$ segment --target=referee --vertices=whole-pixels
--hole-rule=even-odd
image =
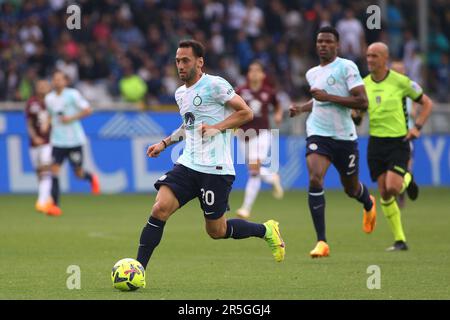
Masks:
[[[364,78],[364,82],[369,102],[368,108],[369,118],[369,128],[368,163],[372,181],[377,181],[379,191],[381,195],[381,208],[388,221],[395,240],[394,245],[388,248],[387,251],[396,251],[408,249],[401,221],[401,213],[396,200],[396,196],[406,191],[411,200],[415,200],[418,196],[419,189],[412,176],[408,171],[408,163],[411,151],[409,141],[419,137],[421,129],[426,122],[432,110],[432,100],[424,94],[422,88],[408,77],[394,71],[388,67],[389,49],[384,43],[378,42],[370,45],[367,51],[367,61],[370,74]],[[408,97],[423,106],[421,112],[417,115],[414,126],[408,130],[408,114],[406,108],[406,101]]]

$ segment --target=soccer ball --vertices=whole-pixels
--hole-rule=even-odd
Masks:
[[[124,291],[133,291],[145,286],[145,270],[141,264],[137,260],[129,258],[125,258],[120,260],[113,266],[111,276],[113,287],[119,290]]]

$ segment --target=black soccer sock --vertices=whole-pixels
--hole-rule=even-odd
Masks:
[[[82,179],[87,180],[90,182],[92,182],[92,174],[86,171],[85,170],[84,175]]]
[[[226,234],[224,238],[242,239],[252,237],[258,237],[263,238],[266,232],[266,227],[262,224],[253,223],[240,219],[228,219],[227,222],[227,227]]]
[[[139,247],[136,261],[137,259],[141,264],[145,269],[154,250],[159,244],[163,234],[164,227],[166,223],[165,221],[162,221],[151,216],[148,221],[141,234]]]
[[[360,182],[360,190],[358,196],[356,197],[357,201],[358,201],[364,205],[364,209],[369,212],[372,208],[373,204],[371,199],[370,198],[370,194],[366,186]]]
[[[60,193],[59,182],[59,178],[56,176],[52,176],[52,180],[51,195],[56,206],[59,206],[59,197]]]
[[[308,201],[310,210],[314,225],[317,236],[317,240],[326,242],[325,229],[325,201],[324,192],[323,188],[310,187],[309,190]]]

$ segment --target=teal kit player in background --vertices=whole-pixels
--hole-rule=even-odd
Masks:
[[[174,167],[155,183],[155,187],[158,191],[151,215],[141,233],[137,260],[146,268],[153,251],[160,242],[166,222],[174,212],[193,199],[198,198],[204,215],[207,232],[212,239],[241,239],[251,237],[264,238],[268,244],[276,261],[283,261],[286,248],[279,232],[278,223],[271,219],[263,224],[250,223],[241,219],[226,219],[224,214],[228,209],[228,199],[235,176],[230,147],[231,129],[239,127],[253,118],[252,111],[240,96],[235,93],[231,85],[222,78],[202,73],[204,61],[204,46],[195,40],[185,40],[180,42],[176,55],[176,64],[180,78],[184,83],[175,93],[175,98],[180,109],[183,125],[173,134],[148,148],[147,153],[148,157],[156,157],[170,145],[179,142],[181,136],[185,136],[186,144],[182,154],[175,163]]]
[[[307,120],[307,149],[306,153],[309,176],[309,206],[317,236],[317,245],[310,253],[312,258],[329,256],[329,247],[326,241],[325,224],[325,201],[323,185],[323,181],[330,164],[334,165],[340,175],[341,182],[347,195],[362,203],[364,207],[363,220],[363,231],[370,234],[374,229],[376,217],[375,198],[369,194],[367,187],[359,181],[359,156],[356,130],[351,115],[351,109],[367,110],[368,103],[363,81],[356,65],[352,61],[338,57],[339,34],[333,27],[324,27],[319,30],[316,40],[316,49],[320,59],[320,65],[311,69],[305,74],[311,89],[313,99],[300,106],[291,106],[290,111],[291,118],[303,112],[311,112]]]
[[[60,167],[67,157],[77,177],[89,181],[91,185],[92,193],[97,194],[101,191],[98,179],[95,175],[83,169],[83,146],[86,142],[86,136],[79,120],[90,115],[93,112],[88,103],[76,89],[68,88],[66,75],[61,71],[55,71],[52,79],[54,90],[47,94],[45,98],[45,104],[51,118],[52,131],[51,131],[50,142],[52,146],[52,186],[51,193],[54,203],[52,210],[53,215],[60,215],[62,212],[59,205],[59,197],[60,193],[59,180]]]

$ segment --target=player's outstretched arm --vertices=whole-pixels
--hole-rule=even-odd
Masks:
[[[427,95],[423,94],[421,99],[417,102],[422,106],[420,113],[416,118],[415,124],[413,128],[409,129],[408,133],[405,139],[408,140],[412,140],[418,138],[420,135],[420,131],[423,126],[426,122],[430,115],[432,111],[433,102],[432,101]]]
[[[227,102],[226,105],[236,111],[222,121],[212,126],[205,124],[202,125],[202,134],[204,135],[211,136],[220,132],[222,132],[228,129],[237,128],[250,121],[253,119],[253,111],[240,96],[236,94],[236,95]]]
[[[152,157],[154,158],[158,157],[161,152],[169,146],[173,144],[175,144],[185,139],[185,128],[184,124],[177,129],[169,136],[165,138],[161,141],[160,142],[153,145],[149,146],[146,153],[148,157]]]
[[[313,105],[313,101],[312,99],[307,102],[300,105],[291,104],[290,109],[289,107],[290,116],[291,118],[301,114],[301,113],[306,112],[311,112],[312,110]]]
[[[364,85],[360,85],[351,89],[350,92],[351,96],[346,97],[328,94],[325,90],[322,90],[314,88],[310,91],[314,99],[318,101],[326,101],[338,104],[345,107],[352,109],[363,110],[367,110],[368,106],[368,101]]]

